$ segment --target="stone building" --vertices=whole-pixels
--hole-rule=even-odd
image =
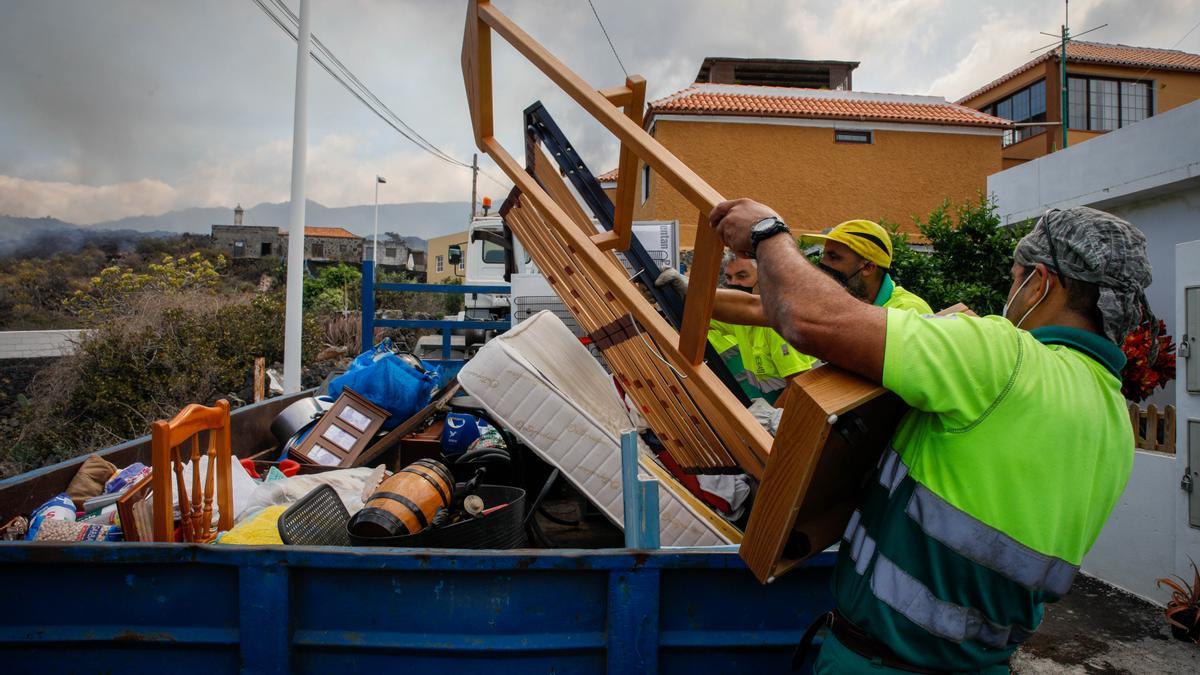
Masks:
[[[250,226],[243,223],[244,209],[239,205],[234,209],[234,225],[212,224],[211,235],[215,245],[223,250],[230,259],[255,259],[267,257],[285,257],[287,252],[288,232],[284,230],[269,226]],[[305,226],[305,260],[316,262],[342,262],[357,264],[363,260],[365,239],[339,227],[319,227]]]

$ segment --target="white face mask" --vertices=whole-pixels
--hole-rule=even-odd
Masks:
[[[1012,320],[1008,316],[1014,298],[1021,293],[1021,292],[1031,279],[1035,276],[1036,268],[1029,271],[1025,279],[1018,287],[1014,293],[1010,295],[1005,304],[1002,311],[1002,315],[1011,322]],[[1049,286],[1039,300],[1016,322],[1015,327],[1019,328],[1023,322],[1040,304],[1046,297],[1049,291]]]

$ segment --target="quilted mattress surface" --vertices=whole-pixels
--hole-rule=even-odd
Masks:
[[[458,377],[461,387],[543,459],[561,470],[562,474],[619,528],[624,523],[620,451],[620,432],[635,427],[610,377],[558,317],[544,310],[486,344],[462,369]],[[663,546],[698,546],[737,543],[737,533],[703,505],[673,480],[643,448],[639,459],[641,476],[660,479],[660,539]]]

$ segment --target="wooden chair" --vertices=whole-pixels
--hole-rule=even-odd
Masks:
[[[213,408],[191,403],[169,421],[157,421],[152,426],[152,469],[153,541],[169,542],[174,540],[173,490],[178,489],[183,542],[203,543],[213,541],[217,532],[232,529],[233,519],[229,402],[221,399]],[[206,474],[202,481],[200,436],[203,432],[207,432],[206,450],[202,454],[208,458]],[[211,526],[214,487],[219,514],[219,521],[216,531]],[[186,460],[191,462],[191,488],[189,493],[183,465]]]

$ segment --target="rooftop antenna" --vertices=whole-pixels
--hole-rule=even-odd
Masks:
[[[1060,51],[1060,98],[1061,102],[1060,119],[1063,149],[1068,148],[1069,107],[1069,92],[1066,69],[1067,59],[1067,43],[1075,38],[1105,27],[1109,24],[1104,24],[1084,31],[1077,36],[1071,36],[1069,25],[1069,0],[1064,0],[1064,22],[1060,27],[1060,35],[1043,32],[1038,33],[1051,37],[1059,38],[1059,42],[1046,45],[1030,51],[1039,52],[1059,44]]]

